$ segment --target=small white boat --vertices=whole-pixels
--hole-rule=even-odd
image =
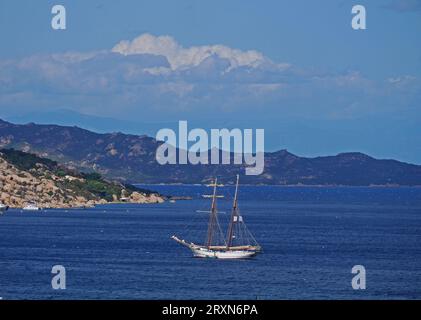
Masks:
[[[35,204],[31,203],[29,204],[24,207],[23,206],[23,210],[28,211],[38,211],[42,209],[40,208]]]
[[[216,192],[218,184],[216,178],[214,184],[208,185],[213,188],[213,194],[205,197],[212,199],[211,210],[207,213],[210,213],[208,226],[206,244],[200,245],[180,239],[176,236],[170,237],[180,244],[189,248],[192,252],[194,257],[205,258],[228,259],[243,259],[252,257],[261,252],[262,249],[245,225],[243,218],[239,211],[238,204],[238,198],[239,176],[237,176],[237,180],[234,199],[231,216],[226,239],[223,244],[215,244],[214,241],[218,234],[222,234],[218,219],[218,212],[216,208],[217,199],[221,197]]]
[[[9,206],[5,205],[0,203],[0,215],[4,214],[9,208]]]

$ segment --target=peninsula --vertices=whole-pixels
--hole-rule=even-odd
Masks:
[[[144,203],[162,203],[166,198],[151,191],[137,188],[131,185],[106,180],[99,173],[84,173],[74,169],[70,169],[52,160],[39,157],[33,154],[11,149],[1,149],[0,154],[0,202],[12,208],[21,208],[30,203],[35,203],[42,208],[60,208],[91,207],[96,205],[117,202]]]

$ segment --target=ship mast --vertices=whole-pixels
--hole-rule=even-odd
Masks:
[[[217,217],[216,218],[217,213],[216,206],[216,194],[217,182],[217,178],[215,178],[214,184],[214,188],[212,198],[212,202],[210,215],[209,219],[207,235],[207,239],[206,244],[208,248],[210,248],[212,243],[214,230],[215,225]]]
[[[239,175],[237,175],[236,186],[234,199],[231,217],[229,226],[228,230],[227,241],[226,240],[228,250],[231,247],[233,238],[234,224],[239,219],[238,214],[238,193],[239,179]]]

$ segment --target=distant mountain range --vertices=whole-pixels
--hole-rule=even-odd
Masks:
[[[36,154],[83,171],[96,171],[107,177],[134,183],[206,183],[217,175],[225,183],[233,183],[236,173],[244,174],[244,165],[159,165],[155,159],[155,152],[161,142],[145,135],[132,135],[120,133],[97,133],[76,127],[31,124],[19,125],[0,120],[0,148],[12,148]],[[258,176],[242,176],[242,183],[255,184],[300,185],[337,185],[358,186],[381,185],[400,185],[417,186],[421,185],[421,166],[401,162],[394,160],[379,160],[361,153],[342,153],[337,155],[312,158],[299,157],[284,150],[265,154],[265,172]]]

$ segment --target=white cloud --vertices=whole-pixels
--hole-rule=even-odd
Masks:
[[[169,36],[154,36],[150,34],[144,34],[131,41],[124,40],[117,44],[111,51],[125,55],[142,54],[152,54],[165,56],[168,60],[173,70],[186,68],[198,65],[208,58],[215,55],[222,59],[227,59],[230,63],[230,69],[244,66],[255,67],[270,62],[263,54],[255,50],[243,51],[222,45],[216,45],[196,46],[185,48],[176,42],[175,39]]]
[[[402,76],[392,77],[387,79],[387,82],[391,83],[391,84],[406,83],[412,82],[416,80],[416,77],[409,75],[404,75]]]
[[[56,54],[52,54],[52,58],[56,61],[64,63],[75,63],[80,62],[91,59],[98,55],[102,53],[105,53],[105,51],[95,51],[91,52],[69,52]]]
[[[244,51],[219,45],[196,46],[185,49],[169,36],[157,37],[145,34],[132,41],[122,41],[112,49],[93,52],[77,52],[32,56],[10,60],[0,60],[0,109],[26,107],[35,109],[39,107],[62,107],[101,113],[108,116],[130,117],[137,116],[144,118],[180,116],[180,111],[206,118],[208,113],[229,112],[238,111],[242,114],[266,115],[278,112],[282,107],[282,115],[292,114],[305,117],[331,115],[333,111],[336,117],[379,112],[390,110],[402,110],[405,106],[420,105],[420,78],[402,75],[380,81],[366,78],[361,72],[323,72],[309,68],[301,68],[287,64],[274,63],[257,51]]]

